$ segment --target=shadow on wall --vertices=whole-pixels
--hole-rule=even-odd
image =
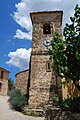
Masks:
[[[30,85],[30,81],[31,69],[31,58],[30,56],[29,68],[29,75],[27,85],[27,106],[29,103],[29,91]]]

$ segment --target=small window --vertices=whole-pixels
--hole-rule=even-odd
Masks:
[[[46,68],[47,72],[51,72],[51,65],[50,61],[47,61],[46,64]]]
[[[4,72],[4,71],[1,71],[1,77],[3,80]]]
[[[50,24],[44,24],[43,27],[43,33],[46,34],[51,34],[51,31]]]

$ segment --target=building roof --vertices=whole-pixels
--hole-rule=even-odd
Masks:
[[[62,13],[63,15],[63,11],[61,10],[58,11],[58,10],[54,11],[44,11],[34,12],[30,13],[30,15],[33,14],[41,14],[44,13],[42,14],[47,13]]]
[[[44,11],[34,12],[30,13],[31,21],[32,19],[32,15],[42,14],[46,14],[45,13],[47,14],[52,13],[61,13],[63,17],[63,11],[59,11],[55,10],[57,11]]]
[[[1,69],[9,73],[11,72],[9,71],[4,68],[0,66],[0,70]]]
[[[24,70],[19,72],[15,74],[15,77],[19,74],[30,70],[28,69],[26,70]]]

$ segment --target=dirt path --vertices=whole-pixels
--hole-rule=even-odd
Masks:
[[[38,117],[27,116],[22,114],[22,113],[15,111],[11,109],[10,108],[8,102],[7,103],[8,97],[0,96],[0,120],[44,120],[44,118]]]

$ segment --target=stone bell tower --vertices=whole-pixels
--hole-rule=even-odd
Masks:
[[[62,18],[63,12],[61,11],[49,11],[47,12],[35,12],[30,14],[32,22],[33,27],[32,40],[32,45],[31,62],[31,78],[30,82],[29,103],[33,108],[37,108],[44,105],[45,103],[49,101],[51,92],[53,93],[53,90],[51,89],[52,83],[52,73],[50,67],[50,62],[48,52],[48,47],[50,47],[50,43],[53,37],[55,32],[58,32],[62,37]]]

